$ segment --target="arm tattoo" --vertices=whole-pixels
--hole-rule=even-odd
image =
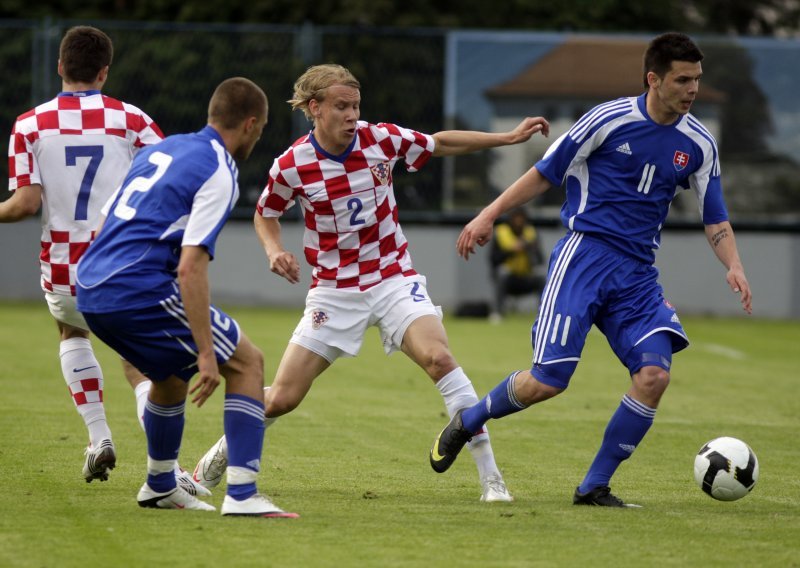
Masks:
[[[719,245],[721,241],[729,236],[727,229],[723,229],[712,235],[712,243],[715,248]]]

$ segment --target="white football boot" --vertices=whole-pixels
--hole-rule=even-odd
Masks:
[[[114,445],[110,439],[105,439],[100,442],[96,448],[87,447],[85,451],[86,459],[83,468],[83,476],[88,484],[93,480],[98,479],[103,482],[108,479],[108,470],[114,469],[116,464],[116,458]]]
[[[510,494],[502,477],[499,473],[492,473],[483,478],[481,482],[483,492],[480,499],[483,502],[513,502],[513,496]]]
[[[226,472],[228,462],[227,455],[227,444],[226,437],[222,436],[206,453],[199,461],[196,466],[192,476],[194,482],[210,490],[214,488],[220,483]]]
[[[257,493],[249,498],[239,501],[228,495],[225,496],[221,510],[221,514],[227,516],[245,516],[269,518],[298,518],[299,514],[284,511],[272,503],[269,498],[264,495]]]
[[[211,491],[199,483],[195,482],[191,474],[176,465],[175,474],[177,485],[184,489],[190,495],[202,497],[208,497],[212,495]]]
[[[145,508],[174,509],[180,509],[210,511],[216,511],[215,507],[202,501],[191,495],[179,486],[172,490],[162,493],[157,492],[151,489],[146,482],[141,488],[138,494],[137,499],[139,506]]]

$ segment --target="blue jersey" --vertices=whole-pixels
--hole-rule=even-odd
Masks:
[[[99,234],[79,263],[77,273],[77,306],[82,313],[101,313],[136,309],[156,305],[176,291],[176,276],[182,246],[204,246],[213,259],[216,239],[238,197],[238,172],[233,158],[226,150],[221,137],[213,128],[208,126],[196,133],[170,136],[158,144],[145,148],[138,153],[122,185],[108,206],[107,218]]]
[[[537,170],[555,186],[566,186],[566,199],[561,210],[562,223],[568,230],[588,234],[621,252],[648,263],[654,263],[656,249],[660,246],[660,233],[671,203],[678,191],[691,188],[697,193],[703,224],[713,224],[728,220],[721,189],[719,158],[715,140],[705,127],[691,114],[683,115],[672,125],[659,125],[651,119],[646,112],[646,93],[638,97],[622,98],[599,105],[585,115],[565,134],[552,144],[541,161],[536,164]]]

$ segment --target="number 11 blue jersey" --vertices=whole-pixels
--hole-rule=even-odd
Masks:
[[[552,144],[541,161],[536,164],[537,170],[555,186],[566,186],[566,199],[561,210],[562,223],[568,230],[589,234],[617,250],[648,263],[654,263],[656,249],[660,246],[660,234],[671,203],[678,191],[691,188],[696,192],[703,224],[712,224],[726,221],[728,217],[721,190],[719,158],[715,140],[705,127],[691,114],[684,115],[671,125],[659,125],[648,116],[646,109],[646,93],[638,97],[622,98],[599,105],[578,120],[571,129]]]

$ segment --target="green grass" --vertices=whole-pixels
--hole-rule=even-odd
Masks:
[[[60,374],[55,327],[44,304],[0,304],[0,474],[3,481],[0,518],[0,566],[302,566],[800,566],[800,427],[797,379],[800,368],[800,322],[685,318],[684,324],[694,345],[675,357],[672,381],[648,438],[612,480],[616,494],[646,507],[638,510],[609,510],[571,506],[571,495],[594,455],[606,423],[629,382],[600,333],[592,333],[570,389],[558,398],[489,425],[497,459],[516,500],[514,504],[480,504],[477,473],[467,452],[445,475],[434,474],[427,463],[429,445],[446,420],[442,400],[423,373],[400,354],[385,358],[375,330],[370,330],[359,358],[338,361],[317,383],[304,403],[267,432],[260,485],[281,507],[301,513],[299,520],[229,519],[214,513],[142,510],[134,500],[144,477],[146,443],[135,417],[134,398],[111,351],[96,342],[95,347],[104,369],[107,412],[118,452],[118,465],[108,482],[85,484],[81,477],[86,432],[70,401]],[[478,320],[446,320],[452,349],[483,396],[508,371],[526,366],[530,358],[528,319],[517,315],[497,327]],[[761,477],[752,494],[734,503],[715,502],[697,488],[692,477],[693,456],[705,441],[721,435],[740,437],[751,445],[760,459]],[[300,311],[230,309],[247,333],[266,352],[268,383]],[[188,469],[222,431],[221,391],[203,409],[188,408],[181,462]],[[224,495],[220,487],[210,501],[218,507]]]

